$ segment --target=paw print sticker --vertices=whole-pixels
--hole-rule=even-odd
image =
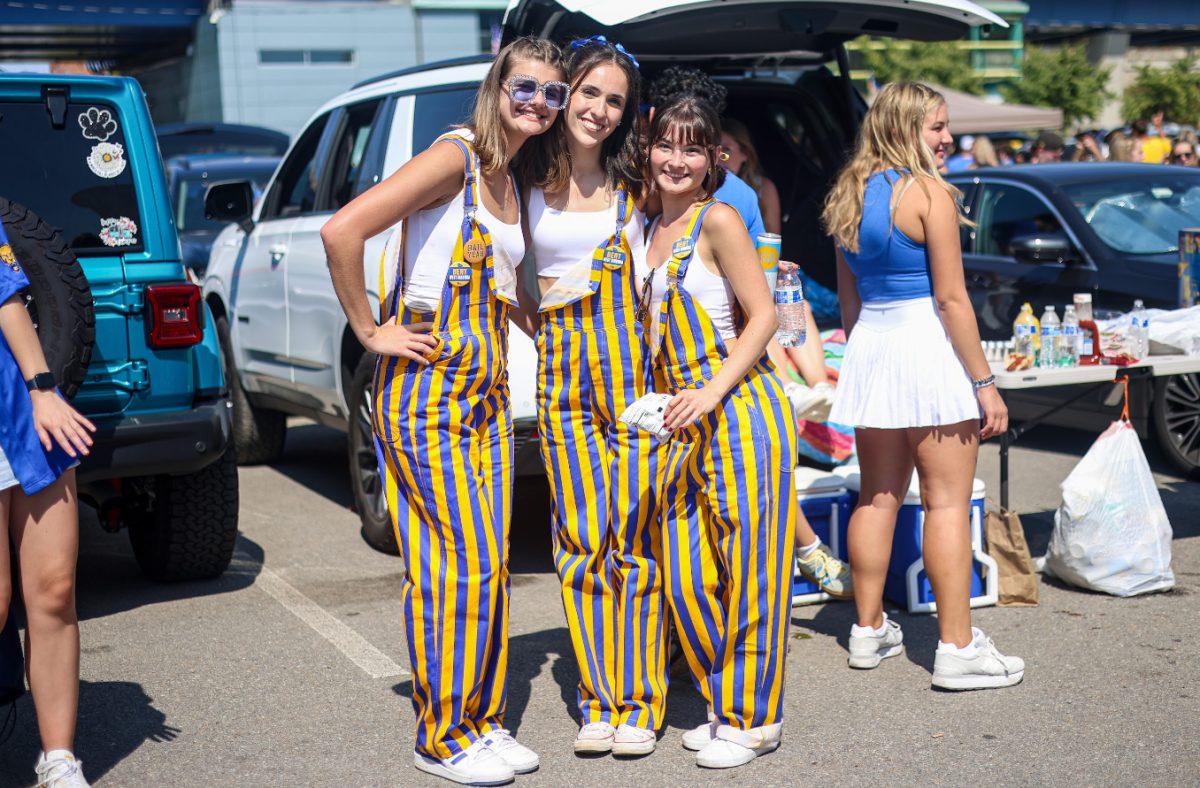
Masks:
[[[94,106],[79,115],[78,119],[84,138],[93,139],[103,142],[118,130],[118,125],[111,111]]]

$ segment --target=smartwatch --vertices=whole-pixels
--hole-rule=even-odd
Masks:
[[[26,381],[26,386],[29,391],[42,390],[52,390],[56,388],[56,381],[53,373],[47,371],[35,375],[30,379]]]

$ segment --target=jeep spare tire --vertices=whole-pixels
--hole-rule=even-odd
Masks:
[[[20,294],[34,323],[49,366],[66,398],[71,399],[84,381],[95,338],[95,322],[92,294],[80,263],[59,232],[25,206],[0,196],[0,217],[17,263],[30,281],[30,286]]]

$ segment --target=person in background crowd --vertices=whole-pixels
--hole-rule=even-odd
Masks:
[[[882,596],[898,513],[916,468],[925,516],[923,558],[937,604],[939,641],[934,655],[933,687],[958,690],[1011,686],[1023,680],[1024,661],[1002,655],[984,633],[972,626],[970,602],[971,561],[970,500],[980,441],[1007,430],[1007,411],[982,350],[976,316],[965,287],[959,235],[965,220],[958,207],[961,193],[938,174],[944,149],[950,140],[948,110],[943,95],[920,83],[896,82],[882,89],[865,115],[854,155],[839,174],[825,204],[822,220],[837,246],[839,294],[848,341],[831,421],[854,426],[861,469],[860,500],[850,520],[848,538],[858,617],[849,637],[849,667],[868,670],[903,652],[902,630],[883,610]]]
[[[1030,159],[1031,163],[1037,164],[1056,163],[1061,161],[1064,149],[1064,141],[1060,135],[1051,131],[1043,131],[1038,136],[1031,150]]]
[[[1016,163],[1013,150],[1008,144],[1004,144],[996,148],[996,153],[999,164],[1002,167],[1011,166]]]
[[[1194,167],[1200,166],[1197,155],[1196,135],[1192,134],[1181,134],[1174,142],[1169,159],[1170,164]]]
[[[1124,162],[1133,162],[1141,160],[1136,156],[1135,142],[1132,138],[1119,131],[1114,131],[1107,137],[1108,153],[1107,161]]]
[[[533,319],[518,307],[516,264],[527,251],[518,180],[533,184],[563,177],[550,132],[570,98],[560,49],[550,41],[526,36],[502,48],[478,88],[471,123],[444,134],[397,171],[338,211],[321,229],[334,289],[358,342],[378,358],[374,381],[373,428],[386,500],[404,562],[401,597],[413,682],[413,706],[416,718],[414,764],[416,769],[466,785],[500,785],[539,767],[538,754],[518,743],[503,725],[507,699],[509,580],[508,562],[514,451],[507,364],[510,315],[527,327]],[[394,272],[394,282],[381,287],[379,324],[371,312],[364,275],[364,243],[403,220],[402,239],[383,274]]]
[[[980,136],[975,139],[972,152],[974,159],[974,168],[995,167],[1000,166],[1000,161],[997,155],[997,152],[990,139],[985,136]]]
[[[945,166],[946,172],[951,173],[966,171],[976,167],[976,159],[973,153],[973,149],[976,143],[976,138],[972,135],[962,135],[957,142],[957,151],[946,159]]]
[[[651,84],[648,91],[649,109],[648,121],[652,122],[656,109],[663,109],[680,100],[694,96],[704,101],[720,114],[725,111],[728,90],[698,69],[671,66],[662,71]],[[757,192],[739,177],[728,172],[714,198],[733,207],[741,217],[753,242],[756,243],[758,235],[766,231]],[[647,212],[651,215],[657,210],[653,205],[647,205]]]
[[[74,468],[80,456],[89,454],[94,426],[67,403],[58,390],[22,296],[17,294],[30,284],[0,224],[0,558],[0,630],[10,614],[14,575],[19,576],[26,614],[27,675],[33,697],[42,749],[35,767],[39,786],[50,788],[88,788],[80,761],[74,757],[73,748],[78,709],[80,645],[75,593],[78,546],[78,507]],[[10,565],[10,550],[15,552],[18,572]]]
[[[1141,157],[1133,160],[1148,163],[1162,163],[1169,155],[1171,151],[1171,144],[1164,131],[1164,112],[1160,110],[1153,114],[1151,121],[1156,132],[1153,136],[1149,133],[1150,125],[1145,120],[1139,119],[1131,124],[1132,135],[1136,143],[1140,145]]]
[[[765,232],[778,234],[782,233],[781,206],[779,192],[774,182],[764,174],[762,166],[748,128],[737,119],[725,117],[721,119],[722,130],[721,149],[726,156],[724,166],[753,188],[757,194]]]
[[[1081,131],[1076,134],[1076,144],[1070,159],[1077,162],[1104,161],[1106,157],[1103,147],[1097,140],[1096,134],[1090,131]]]

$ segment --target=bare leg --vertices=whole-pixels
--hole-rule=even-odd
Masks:
[[[915,456],[925,517],[924,530],[924,564],[937,604],[937,617],[940,640],[961,647],[971,642],[970,582],[972,557],[970,523],[970,501],[978,450],[979,421],[972,420],[952,425],[908,430]]]
[[[855,429],[856,439],[860,459],[861,481],[859,502],[850,520],[848,531],[848,543],[858,621],[859,626],[877,628],[883,625],[883,588],[890,557],[897,514],[907,492],[914,466],[908,437],[904,429]]]
[[[804,344],[798,348],[790,348],[786,350],[787,355],[808,386],[812,387],[828,381],[823,345],[818,328],[812,316],[811,310],[806,310],[806,336]]]
[[[12,574],[10,568],[9,532],[9,520],[11,512],[12,495],[13,487],[0,492],[0,630],[5,625],[10,609],[12,594]]]
[[[794,519],[796,532],[795,543],[798,548],[810,545],[817,541],[818,537],[806,517],[801,507],[798,504],[795,508],[796,515]]]
[[[65,473],[51,486],[32,496],[13,492],[10,520],[13,540],[16,545],[27,618],[27,655],[28,673],[44,751],[72,749],[78,706],[80,642],[75,603],[75,572],[78,549],[78,513],[73,470]]]

